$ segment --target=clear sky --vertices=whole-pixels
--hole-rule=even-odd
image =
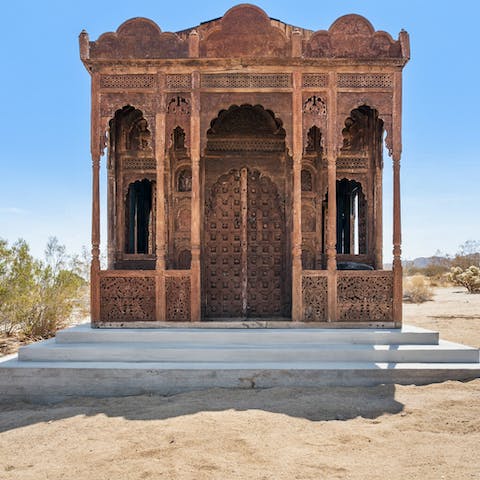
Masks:
[[[21,236],[29,242],[35,255],[41,256],[48,236],[56,235],[72,254],[90,242],[91,182],[91,164],[89,149],[90,78],[79,59],[78,34],[85,28],[93,41],[103,32],[113,31],[129,17],[144,16],[153,19],[165,31],[181,30],[220,16],[238,1],[185,1],[63,0],[17,0],[2,3],[1,55],[0,176],[0,237],[13,241]],[[477,128],[480,111],[480,59],[478,33],[480,3],[476,0],[397,0],[259,0],[256,4],[270,16],[295,25],[315,30],[328,28],[335,19],[347,13],[358,13],[368,18],[376,29],[386,30],[396,38],[402,27],[410,33],[412,58],[404,71],[404,90],[402,182],[403,248],[405,258],[431,255],[438,249],[453,254],[459,245],[470,238],[480,240],[480,132]],[[391,163],[386,157],[384,178],[385,186],[384,214],[385,236],[385,261],[389,260],[391,249]]]

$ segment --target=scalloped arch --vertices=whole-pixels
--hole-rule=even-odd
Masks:
[[[281,119],[275,116],[274,112],[272,110],[266,109],[261,105],[244,104],[240,105],[233,104],[226,110],[220,110],[217,116],[210,123],[210,127],[207,132],[207,135],[214,135],[218,133],[226,134],[229,129],[228,124],[226,130],[222,128],[222,123],[226,122],[230,122],[243,113],[249,114],[252,121],[257,123],[256,127],[262,127],[259,131],[263,134],[267,133],[272,134],[285,135],[285,131],[283,128],[283,123]],[[220,131],[215,131],[219,128],[220,126]]]

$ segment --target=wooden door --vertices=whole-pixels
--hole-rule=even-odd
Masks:
[[[275,184],[267,177],[261,175],[259,171],[242,168],[221,176],[212,188],[206,205],[204,267],[204,300],[206,317],[218,318],[277,317],[284,315],[285,265],[285,223],[284,206],[278,194]]]

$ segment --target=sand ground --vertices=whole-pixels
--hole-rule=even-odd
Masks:
[[[373,388],[342,388],[239,390],[213,389],[168,397],[142,396],[119,399],[73,399],[56,405],[42,406],[21,404],[0,406],[0,480],[85,479],[91,480],[116,479],[263,479],[480,479],[480,379],[466,383],[450,382],[425,386],[381,386]],[[405,318],[407,323],[440,330],[444,338],[480,347],[480,295],[468,295],[454,288],[437,290],[434,301],[419,305],[405,305]]]

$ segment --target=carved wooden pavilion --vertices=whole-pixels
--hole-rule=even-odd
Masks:
[[[402,69],[409,58],[409,36],[403,30],[396,41],[386,32],[376,31],[364,17],[349,14],[336,20],[328,30],[308,31],[271,18],[254,5],[238,5],[222,17],[176,33],[164,32],[151,20],[135,17],[91,43],[85,30],[80,35],[80,57],[92,77],[91,148],[93,163],[92,280],[92,321],[95,326],[154,326],[160,322],[250,319],[270,319],[315,322],[333,326],[401,326],[402,293],[400,187]],[[393,270],[382,270],[382,181],[384,144],[393,160]],[[107,150],[108,269],[100,269],[100,158]]]

